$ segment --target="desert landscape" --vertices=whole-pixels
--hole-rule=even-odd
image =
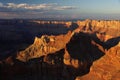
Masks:
[[[119,25],[120,27],[120,21],[118,20],[95,20],[85,19],[87,20],[69,21],[52,21],[30,20],[1,20],[1,28],[2,26],[0,33],[1,46],[0,53],[0,76],[1,80],[88,80],[86,79],[93,80],[119,80],[120,78],[120,42],[120,30]],[[7,32],[3,31],[8,29],[9,28],[10,28]],[[30,36],[25,36],[28,35]]]

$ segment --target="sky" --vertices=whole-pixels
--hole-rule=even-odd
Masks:
[[[120,19],[120,0],[0,0],[0,18],[8,19],[21,18],[38,19],[40,18],[44,19],[84,19],[88,18],[93,19]]]

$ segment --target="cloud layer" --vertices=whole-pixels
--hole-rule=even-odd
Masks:
[[[7,4],[0,3],[0,8],[14,9],[20,9],[33,10],[42,10],[40,9],[45,10],[64,10],[71,9],[75,9],[75,7],[71,6],[61,6],[56,3],[51,3],[45,4],[47,3],[41,4],[31,4],[23,3],[19,4],[11,3],[5,3]]]
[[[7,4],[0,3],[0,17],[3,18],[34,18],[32,17],[36,18],[45,17],[45,18],[50,17],[48,18],[52,17],[56,17],[61,15],[62,16],[64,15],[62,14],[60,13],[62,12],[64,13],[66,11],[75,9],[77,7],[71,6],[63,6],[59,5],[56,3],[51,3],[37,4],[32,4],[22,3],[18,4],[14,3],[5,3]]]

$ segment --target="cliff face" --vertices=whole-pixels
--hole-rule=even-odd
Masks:
[[[11,79],[15,80],[19,78],[19,79],[34,80],[52,80],[50,79],[59,80],[57,79],[64,80],[118,80],[120,79],[119,75],[120,75],[120,28],[120,22],[118,21],[104,21],[88,20],[88,19],[84,21],[78,21],[74,23],[69,22],[65,22],[70,30],[67,34],[54,36],[52,34],[51,36],[45,35],[39,38],[37,37],[35,38],[34,43],[24,50],[17,53],[17,54],[18,55],[9,57],[6,59],[1,61],[0,63],[1,69],[2,79],[6,80]],[[16,77],[14,76],[17,75]],[[26,76],[28,77],[23,77]]]
[[[120,35],[120,30],[119,25],[120,27],[120,21],[110,20],[111,21],[97,20],[90,20],[88,19],[84,21],[77,21],[77,23],[81,29],[82,30],[88,32],[89,31],[94,32],[98,31],[96,32],[105,33],[108,35],[116,37]]]
[[[18,53],[17,55],[17,59],[21,60],[21,61],[25,62],[29,60],[34,58],[38,58],[43,56],[47,56],[46,55],[54,53],[64,48],[66,44],[70,40],[71,36],[71,32],[69,31],[66,35],[54,36],[49,36],[45,35],[40,38],[36,37],[34,43],[26,49],[25,50]]]
[[[111,48],[107,51],[106,52],[104,56],[98,60],[94,62],[90,69],[90,72],[86,75],[82,77],[77,77],[76,80],[87,80],[85,79],[94,80],[119,80],[120,78],[119,74],[120,76],[120,41],[117,45]]]

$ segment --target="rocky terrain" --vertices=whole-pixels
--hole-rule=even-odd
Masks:
[[[47,26],[52,25],[60,27],[60,24],[62,28],[56,28],[57,32],[61,34],[45,34],[34,38],[34,42],[18,51],[14,52],[14,54],[10,52],[13,55],[6,56],[3,58],[1,58],[0,65],[0,80],[119,80],[120,78],[120,21],[111,20],[107,21],[101,20],[91,20],[87,19],[84,21],[71,22],[57,21],[41,21],[35,20],[30,23],[32,24],[43,25],[43,27]],[[62,31],[63,28],[63,33]]]

